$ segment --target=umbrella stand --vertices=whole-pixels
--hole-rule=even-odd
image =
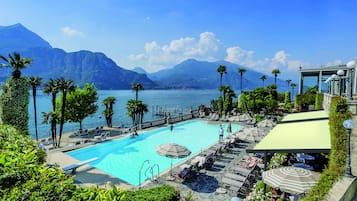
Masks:
[[[174,180],[176,178],[172,178],[172,172],[173,158],[182,158],[186,157],[191,154],[191,153],[192,152],[185,147],[174,143],[170,143],[168,144],[163,144],[157,147],[156,149],[157,153],[161,155],[166,157],[171,158],[171,163],[170,174],[171,178],[169,178]]]

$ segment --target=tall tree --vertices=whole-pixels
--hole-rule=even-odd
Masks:
[[[12,76],[14,78],[20,78],[21,76],[21,70],[25,68],[32,63],[32,59],[30,58],[21,58],[20,54],[16,52],[14,52],[13,55],[9,54],[7,59],[6,57],[0,55],[0,58],[9,64],[8,67],[10,67],[13,69]]]
[[[144,114],[148,112],[148,106],[142,102],[140,102],[138,106],[138,111],[140,120],[140,124],[144,123],[143,122]]]
[[[68,91],[69,92],[71,92],[75,90],[75,88],[73,84],[73,81],[69,79],[67,80],[64,78],[62,77],[57,80],[58,84],[58,90],[62,93],[61,96],[62,97],[61,102],[61,107],[60,126],[60,131],[59,135],[58,146],[60,146],[61,139],[63,130],[63,127],[65,119],[66,99]]]
[[[238,67],[238,72],[240,75],[241,80],[240,81],[240,90],[242,91],[243,76],[243,75],[246,71],[246,69],[242,67],[240,67],[239,69]]]
[[[288,86],[288,90],[289,90],[290,84],[292,80],[291,79],[287,79],[286,81]]]
[[[104,116],[105,116],[107,125],[108,127],[112,127],[112,117],[114,113],[113,106],[116,100],[116,98],[114,96],[110,96],[106,98],[103,101],[103,106],[104,104],[106,108],[103,112]]]
[[[137,98],[134,100],[138,100],[138,94],[139,90],[143,90],[145,88],[141,85],[143,84],[137,83],[133,83],[132,85],[132,89],[135,91],[136,95],[135,97]]]
[[[38,136],[37,119],[37,114],[36,97],[37,87],[41,85],[41,82],[42,78],[37,76],[31,76],[29,79],[31,87],[32,87],[33,103],[34,111],[34,115],[35,131],[36,140],[38,143]]]
[[[223,95],[223,100],[225,100],[227,91],[229,91],[227,90],[231,88],[227,85],[222,85],[224,86],[220,86],[219,90]]]
[[[296,84],[295,83],[291,83],[291,85],[290,85],[292,89],[292,99],[294,99],[294,89],[296,86]]]
[[[52,98],[52,107],[53,111],[56,111],[56,98],[58,91],[59,93],[58,86],[58,82],[55,80],[51,78],[50,78],[48,82],[44,83],[42,90],[43,90],[43,93],[47,94],[51,94]]]
[[[52,98],[52,112],[55,113],[56,111],[56,98],[58,91],[59,93],[58,86],[58,82],[55,80],[51,78],[48,82],[44,83],[42,90],[43,90],[43,93],[47,94],[51,94]],[[51,129],[52,139],[54,143],[54,146],[57,146],[57,134],[56,125],[57,117],[55,118],[51,118],[50,124],[51,122]],[[49,114],[51,113],[46,113]],[[55,115],[50,115],[53,116]],[[48,117],[47,119],[49,119]]]
[[[274,73],[274,83],[276,86],[277,77],[279,73],[280,75],[280,70],[278,69],[273,69],[272,72],[273,75]]]
[[[131,118],[132,120],[133,126],[134,128],[139,126],[140,123],[142,123],[144,115],[148,110],[147,107],[146,103],[145,105],[141,100],[134,100],[130,99],[132,100],[128,100],[127,105],[127,116]]]
[[[67,98],[66,104],[65,115],[65,121],[78,122],[80,128],[78,129],[83,129],[82,127],[82,123],[84,119],[90,115],[94,115],[98,108],[97,102],[98,98],[98,93],[96,88],[93,84],[89,84],[87,83],[82,89],[78,87],[76,87],[74,91],[68,94],[67,95],[66,100]],[[60,99],[59,98],[57,102],[60,106],[61,102]]]
[[[42,114],[43,118],[42,123],[46,124],[50,124],[51,126],[52,142],[54,147],[58,146],[57,145],[57,139],[55,133],[56,135],[56,124],[58,117],[57,113],[54,111],[49,111],[48,113],[42,112]]]
[[[264,87],[264,81],[268,78],[264,75],[263,75],[259,78],[262,80],[263,84],[263,89]]]
[[[227,67],[223,65],[219,65],[219,68],[218,66],[217,71],[220,75],[220,88],[222,86],[222,82],[223,74],[226,74],[227,73],[226,68]]]

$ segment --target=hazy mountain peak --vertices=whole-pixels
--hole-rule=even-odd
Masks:
[[[136,68],[132,69],[132,71],[142,74],[148,74],[148,72],[144,69],[141,67],[134,67]]]
[[[13,25],[7,26],[0,26],[0,54],[6,54],[11,53],[15,51],[18,51],[29,48],[35,48],[39,47],[52,48],[50,44],[39,36],[22,25],[22,24],[18,23]]]

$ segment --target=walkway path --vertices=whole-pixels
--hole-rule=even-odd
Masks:
[[[352,131],[351,136],[351,166],[352,174],[355,176],[357,176],[357,116],[355,116],[354,115],[353,120],[356,126]]]

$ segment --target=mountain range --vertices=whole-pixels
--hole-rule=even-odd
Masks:
[[[73,52],[67,52],[58,48],[53,48],[50,44],[35,33],[29,30],[21,24],[17,24],[9,26],[0,26],[0,55],[6,56],[15,51],[20,53],[22,57],[32,58],[33,62],[29,67],[23,70],[23,74],[29,76],[38,76],[42,77],[44,82],[51,78],[65,77],[67,79],[72,79],[76,85],[82,86],[86,83],[93,83],[99,89],[131,89],[131,84],[135,82],[140,83],[147,89],[217,89],[219,85],[219,76],[217,69],[219,65],[225,65],[227,68],[227,74],[223,75],[222,83],[228,85],[235,89],[240,89],[240,76],[237,69],[242,66],[225,61],[208,62],[189,59],[169,69],[162,70],[154,73],[148,73],[142,68],[138,67],[132,70],[128,70],[117,65],[113,60],[109,58],[103,53],[84,50]],[[243,76],[243,89],[252,89],[262,85],[262,81],[259,79],[263,74],[255,71],[245,66],[246,71]],[[0,82],[5,80],[11,75],[11,70],[2,68],[0,76]],[[277,83],[279,87],[280,91],[287,88],[287,82],[278,79]],[[265,85],[273,83],[274,79],[271,75],[266,75],[267,79]]]

